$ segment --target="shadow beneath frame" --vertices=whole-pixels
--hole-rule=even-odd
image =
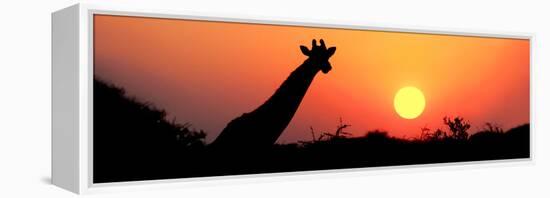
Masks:
[[[40,181],[45,184],[49,184],[48,185],[52,184],[52,180],[51,177],[47,176],[45,176],[41,178]]]

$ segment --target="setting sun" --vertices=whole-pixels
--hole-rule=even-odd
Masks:
[[[396,111],[402,118],[409,119],[413,119],[418,117],[424,111],[425,105],[425,99],[423,93],[418,88],[414,87],[404,87],[399,90],[396,94],[394,100],[394,107]]]

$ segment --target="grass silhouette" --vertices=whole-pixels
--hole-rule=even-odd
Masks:
[[[94,82],[93,159],[93,183],[213,176],[334,169],[417,164],[520,158],[530,157],[529,142],[529,123],[505,131],[489,123],[480,131],[469,133],[470,125],[460,117],[453,118],[445,117],[442,122],[449,128],[432,130],[424,127],[418,138],[408,139],[392,137],[388,132],[380,130],[370,131],[359,137],[352,137],[350,133],[345,131],[350,125],[341,121],[334,133],[318,133],[311,128],[312,140],[286,144],[275,144],[270,148],[250,150],[246,152],[236,152],[229,150],[212,150],[203,142],[206,135],[203,131],[192,130],[189,124],[180,124],[167,120],[165,111],[159,109],[148,103],[139,101],[126,95],[124,90],[96,78]]]

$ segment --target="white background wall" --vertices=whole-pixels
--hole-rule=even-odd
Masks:
[[[127,192],[123,194],[102,194],[97,197],[226,197],[397,197],[539,197],[549,197],[550,141],[550,116],[548,87],[550,83],[550,39],[549,6],[546,1],[468,0],[451,1],[433,0],[388,0],[375,2],[342,0],[334,1],[276,0],[268,1],[248,0],[214,1],[206,0],[196,1],[174,0],[112,0],[109,4],[126,5],[140,8],[168,10],[186,10],[209,13],[224,13],[257,16],[280,17],[302,20],[327,20],[349,24],[427,28],[437,28],[508,33],[519,32],[532,33],[536,36],[533,45],[533,123],[535,127],[535,160],[532,164],[517,163],[385,170],[330,174],[315,176],[288,176],[284,177],[207,182],[197,187],[182,189],[144,190]],[[0,114],[0,197],[69,197],[75,195],[49,184],[50,176],[50,137],[51,105],[50,68],[51,28],[50,13],[78,2],[67,0],[33,1],[3,1],[0,10]],[[106,0],[92,0],[87,2],[102,2]]]

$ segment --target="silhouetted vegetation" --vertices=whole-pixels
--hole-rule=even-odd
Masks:
[[[379,130],[368,131],[363,136],[355,137],[348,131],[351,126],[340,120],[334,132],[318,132],[311,128],[311,140],[287,144],[277,144],[265,149],[252,149],[241,153],[234,150],[211,149],[203,142],[206,135],[203,131],[192,130],[189,124],[181,124],[167,120],[165,111],[156,108],[151,104],[126,96],[124,90],[95,79],[94,84],[93,156],[94,168],[94,183],[107,182],[211,176],[316,170],[418,164],[521,158],[528,158],[530,154],[529,145],[529,123],[506,131],[490,122],[480,131],[472,132],[470,123],[461,117],[446,117],[442,119],[446,128],[433,130],[422,126],[418,137],[409,139],[392,137],[387,131]]]

